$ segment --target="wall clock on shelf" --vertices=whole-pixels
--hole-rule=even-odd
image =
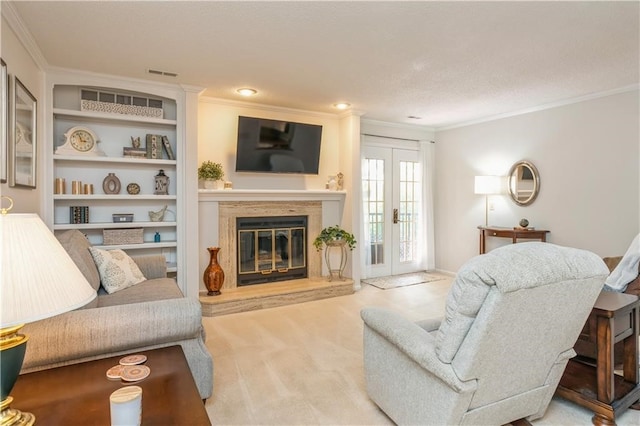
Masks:
[[[98,146],[99,141],[95,133],[89,128],[81,126],[76,126],[69,129],[65,134],[65,143],[56,149],[55,153],[59,155],[75,155],[98,156],[105,156],[105,154]]]

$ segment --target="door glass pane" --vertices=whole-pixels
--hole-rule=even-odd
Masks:
[[[369,254],[366,258],[367,264],[372,265],[380,264],[384,263],[383,253],[384,245],[383,234],[384,236],[384,160],[374,159],[363,159],[362,165],[363,175],[363,181],[362,185],[364,210],[367,214],[368,226],[368,239],[370,243]]]
[[[420,207],[420,170],[419,163],[413,162],[400,161],[400,175],[399,228],[399,258],[400,262],[411,262],[416,260],[417,252],[417,237]]]

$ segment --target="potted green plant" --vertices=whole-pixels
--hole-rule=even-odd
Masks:
[[[313,243],[314,247],[319,251],[323,248],[323,246],[338,242],[342,240],[348,246],[351,251],[356,247],[357,242],[354,235],[343,229],[339,225],[329,227],[324,228],[321,232],[315,239]]]
[[[313,243],[314,247],[319,251],[326,246],[325,253],[325,259],[329,273],[329,281],[331,281],[336,274],[339,280],[343,280],[343,272],[346,266],[347,258],[347,246],[351,251],[355,248],[357,242],[353,234],[343,229],[339,225],[324,228],[321,232],[315,239]]]
[[[204,187],[207,189],[214,189],[216,186],[216,182],[221,180],[224,176],[224,172],[221,164],[210,161],[204,161],[198,169],[198,178],[204,180]]]

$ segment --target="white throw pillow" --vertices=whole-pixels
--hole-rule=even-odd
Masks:
[[[136,263],[123,251],[119,249],[107,251],[91,247],[89,249],[98,269],[102,285],[107,293],[111,294],[137,284],[146,280]]]

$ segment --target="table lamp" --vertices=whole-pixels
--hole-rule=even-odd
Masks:
[[[500,176],[475,176],[474,194],[478,194],[485,195],[485,226],[488,226],[488,214],[489,208],[488,199],[489,195],[500,194],[502,189],[502,184]]]
[[[0,297],[1,301],[0,324],[0,401],[0,421],[2,425],[32,425],[35,421],[35,416],[10,407],[13,398],[9,395],[19,375],[24,358],[28,337],[18,333],[24,324],[55,316],[83,306],[96,297],[96,292],[91,286],[53,234],[36,214],[6,214],[13,206],[11,199],[0,195],[0,200],[9,199],[11,204],[8,209],[0,209]]]

